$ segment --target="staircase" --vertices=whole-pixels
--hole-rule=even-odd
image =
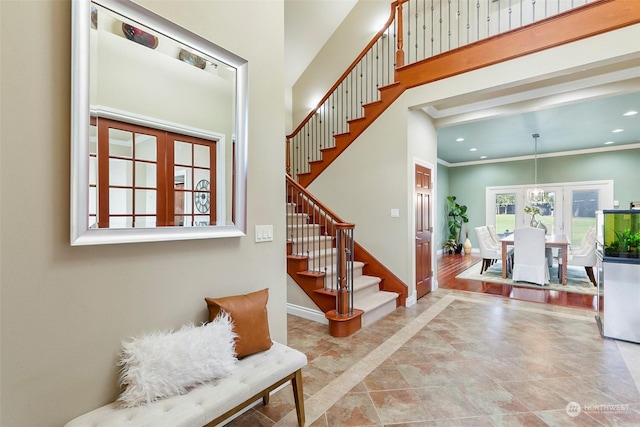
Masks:
[[[640,6],[627,0],[584,0],[588,5],[553,10],[535,15],[535,2],[513,1],[532,8],[531,21],[502,20],[509,26],[487,27],[486,34],[480,30],[488,16],[499,17],[502,10],[499,1],[486,2],[486,10],[480,10],[480,4],[458,4],[457,13],[452,13],[453,2],[448,2],[448,9],[429,9],[422,0],[396,0],[391,3],[391,13],[387,22],[316,106],[286,139],[287,209],[288,224],[287,265],[288,273],[323,312],[329,320],[330,332],[335,336],[346,336],[393,311],[396,306],[404,306],[407,296],[407,285],[353,240],[353,224],[346,224],[305,190],[356,138],[408,89],[614,29],[640,22]],[[464,37],[452,38],[455,33],[442,30],[449,27],[457,28]],[[447,40],[433,40],[434,28],[439,35],[447,34]],[[331,329],[334,322],[350,323],[349,327]],[[455,15],[455,23],[447,20]],[[477,27],[469,26],[474,21]]]
[[[405,87],[397,83],[394,83],[377,89],[379,95],[378,99],[362,106],[363,116],[353,119],[347,121],[347,131],[333,136],[333,144],[319,150],[319,154],[316,159],[309,162],[306,172],[297,171],[297,178],[299,183],[305,187],[309,186],[341,153],[347,149],[352,142],[360,135],[405,91]],[[294,140],[295,136],[290,138]]]
[[[289,274],[311,299],[328,316],[331,331],[331,314],[336,308],[336,292],[339,281],[337,274],[338,255],[334,235],[330,231],[333,227],[324,216],[309,213],[309,204],[288,201],[287,206],[287,269]],[[352,294],[352,305],[357,324],[347,327],[347,331],[339,332],[337,336],[346,336],[363,327],[371,324],[395,310],[398,304],[400,293],[382,290],[382,278],[366,274],[367,264],[361,261],[349,260],[349,271]]]

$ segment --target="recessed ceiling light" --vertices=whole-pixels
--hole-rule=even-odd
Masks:
[[[486,159],[487,157],[488,156],[484,155],[479,158],[481,159]]]
[[[470,151],[474,152],[477,151],[477,148],[470,148]]]
[[[605,145],[609,145],[614,144],[614,141],[608,141],[603,144]]]
[[[624,131],[624,129],[623,129],[617,128],[619,129],[615,129],[611,132],[614,133],[619,133]]]
[[[633,110],[631,110],[623,114],[623,116],[632,116],[638,114],[638,112]]]
[[[464,138],[460,137],[456,139],[456,142],[460,142],[464,141]]]

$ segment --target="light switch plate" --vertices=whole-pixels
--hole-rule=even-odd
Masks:
[[[255,242],[264,242],[273,241],[273,225],[255,225]]]
[[[399,211],[399,209],[391,209],[391,217],[394,218],[398,218],[400,216]]]

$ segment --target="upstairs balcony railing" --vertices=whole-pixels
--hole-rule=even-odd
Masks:
[[[365,116],[363,106],[381,99],[379,89],[395,82],[395,69],[421,61],[460,47],[516,29],[587,4],[606,0],[397,0],[392,3],[390,16],[386,23],[327,93],[296,129],[286,139],[287,146],[286,155],[287,173],[293,177],[309,171],[309,162],[322,160],[322,149],[335,146],[335,136],[349,131],[348,122]]]

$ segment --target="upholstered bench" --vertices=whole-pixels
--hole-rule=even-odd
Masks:
[[[303,390],[301,370],[307,363],[306,357],[303,353],[274,341],[270,349],[248,356],[238,361],[236,371],[231,375],[214,382],[194,387],[186,394],[163,399],[144,406],[129,408],[122,407],[116,402],[104,406],[82,415],[67,423],[66,427],[148,427],[169,426],[173,427],[186,426],[215,426],[261,398],[264,404],[268,404],[270,392],[291,380],[299,427],[305,423]]]

